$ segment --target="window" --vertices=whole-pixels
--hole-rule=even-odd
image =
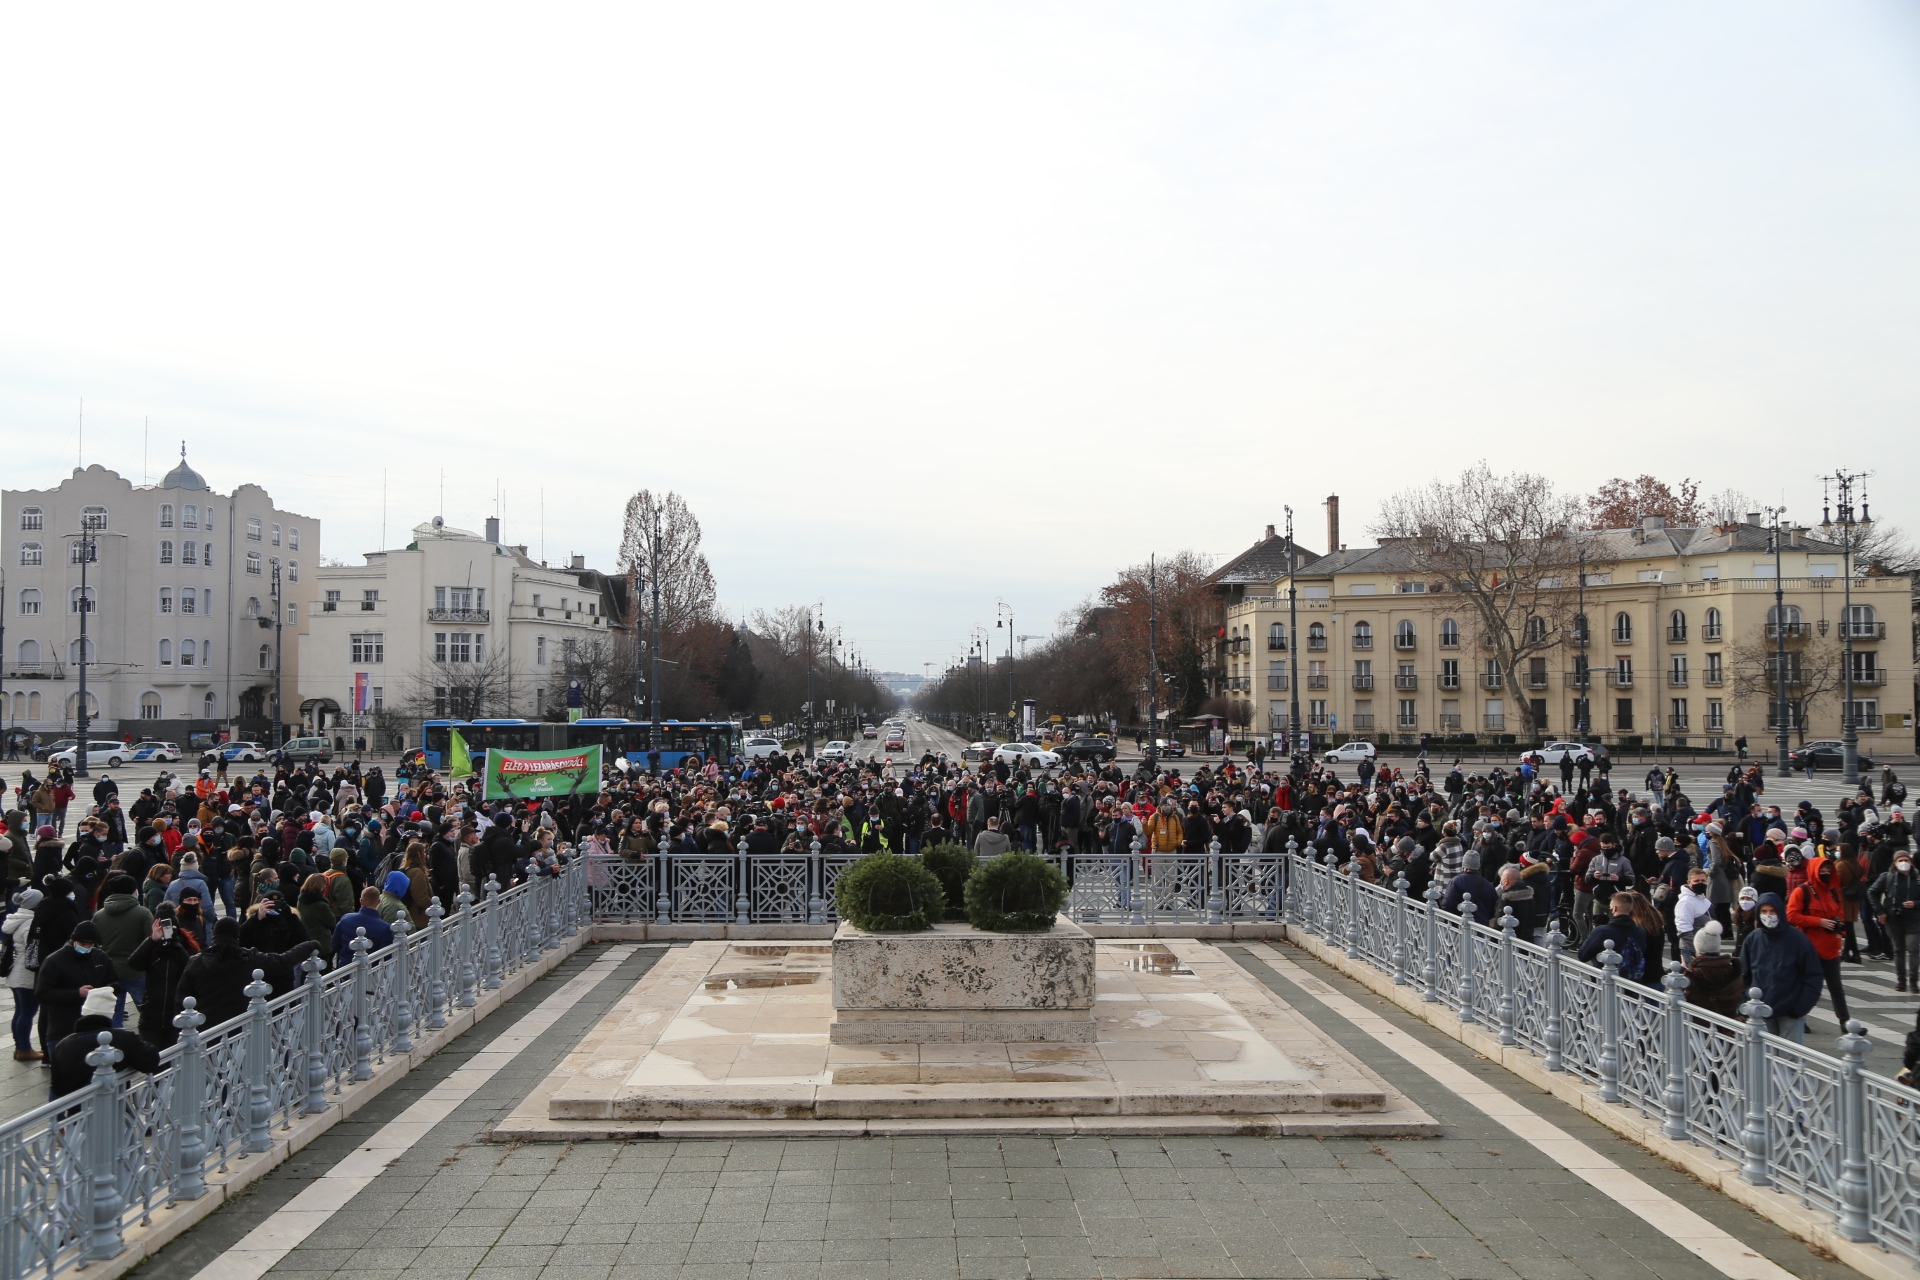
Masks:
[[[209,719],[216,719],[217,699],[214,692],[208,690],[203,699],[203,717]]]
[[[1670,702],[1670,728],[1676,732],[1687,732],[1689,725],[1688,699],[1683,698],[1672,698]]]
[[[18,649],[19,662],[28,667],[37,666],[40,661],[40,650],[39,641],[32,639],[27,639],[20,642]]]
[[[1352,634],[1352,644],[1355,649],[1371,649],[1373,641],[1373,635],[1370,623],[1363,620],[1354,624]]]
[[[272,669],[272,651],[270,645],[263,643],[257,648],[257,669],[261,671],[268,671]]]
[[[158,593],[158,609],[160,614],[171,614],[173,610],[173,592],[171,588],[161,587]]]
[[[1719,642],[1722,638],[1722,614],[1718,608],[1708,608],[1704,615],[1702,632],[1704,641],[1711,642]]]
[[[146,692],[141,695],[139,711],[139,719],[144,720],[157,720],[161,718],[161,700],[159,694],[152,692]]]
[[[1792,605],[1769,607],[1767,615],[1766,636],[1771,639],[1783,634],[1790,638],[1799,636],[1805,632],[1800,607]]]
[[[39,566],[43,564],[43,551],[42,544],[38,542],[23,542],[20,547],[19,562],[21,566]]]
[[[537,609],[541,607],[542,597],[540,593],[533,593],[531,598],[533,607]]]
[[[1721,732],[1724,728],[1724,708],[1721,700],[1708,700],[1706,715],[1706,730],[1711,733]]]
[[[1268,669],[1267,688],[1271,691],[1284,691],[1288,689],[1289,679],[1287,664],[1283,661],[1274,660],[1269,662]]]
[[[448,632],[434,632],[434,662],[439,663],[446,663],[449,659]]]
[[[1616,698],[1615,729],[1619,731],[1632,731],[1635,727],[1634,723],[1633,702],[1631,698]]]
[[[269,557],[267,561],[268,575],[276,583],[276,589],[281,576],[281,563],[278,557]]]
[[[1456,619],[1448,618],[1442,621],[1440,632],[1440,648],[1458,648],[1460,644],[1460,628]]]
[[[1856,729],[1869,730],[1877,730],[1882,727],[1879,713],[1877,699],[1861,699],[1851,702],[1851,723]]]
[[[1704,683],[1710,686],[1717,686],[1722,684],[1724,680],[1724,673],[1722,663],[1722,653],[1714,652],[1706,655],[1706,666],[1704,676]]]
[[[195,642],[191,640],[183,640],[180,645],[180,667],[194,667],[196,652]]]
[[[1816,562],[1809,562],[1808,569],[1808,576],[1816,578],[1832,578],[1837,577],[1839,567],[1837,563],[1829,562],[1822,563]]]
[[[1572,642],[1577,645],[1585,645],[1590,642],[1589,620],[1585,614],[1576,614],[1571,621],[1571,627],[1570,634]]]
[[[1373,688],[1373,673],[1370,659],[1356,660],[1354,664],[1353,687],[1358,690],[1367,690]]]
[[[384,692],[382,686],[371,686],[370,691],[370,705],[372,712],[378,714],[384,710]]]
[[[1408,730],[1417,728],[1417,700],[1411,699],[1399,699],[1398,728]]]
[[[473,661],[472,633],[456,632],[450,634],[450,648],[449,661],[456,663],[464,663]]]
[[[193,565],[198,562],[197,551],[197,543],[193,540],[186,540],[181,543],[181,565]]]
[[[282,530],[280,524],[274,522],[271,526],[271,541],[273,546],[280,546],[282,543]]]
[[[1877,663],[1876,651],[1857,651],[1851,654],[1849,670],[1855,683],[1878,684],[1882,678]]]
[[[1349,593],[1354,596],[1370,596],[1376,594],[1376,584],[1364,583],[1350,584]]]
[[[539,635],[536,639],[536,664],[543,665],[548,663],[547,648],[547,638]]]
[[[42,509],[37,507],[22,508],[19,528],[23,531],[39,531],[43,529],[44,523],[44,517]]]
[[[1285,651],[1287,646],[1286,629],[1285,624],[1276,622],[1269,626],[1267,637],[1267,648],[1271,651]]]
[[[160,667],[171,667],[173,663],[173,646],[171,640],[163,639],[158,642],[157,651],[157,662]]]
[[[98,543],[87,540],[77,540],[69,544],[69,564],[74,565],[97,562]]]
[[[1631,687],[1634,681],[1633,663],[1631,658],[1623,657],[1616,660],[1613,677],[1614,684],[1618,687]]]
[[[162,503],[159,507],[159,527],[165,529],[173,528],[175,523],[175,509],[172,503]]]
[[[300,566],[298,560],[289,560],[287,576],[289,582],[298,582]]]
[[[300,529],[296,526],[288,526],[288,546],[290,550],[300,550]]]
[[[1686,655],[1676,654],[1670,660],[1669,682],[1671,686],[1680,687],[1688,684],[1688,667]]]
[[[250,541],[260,541],[262,536],[262,528],[261,521],[255,517],[247,517],[245,538]]]
[[[254,552],[247,552],[245,566],[245,572],[250,575],[259,576],[262,572],[262,561],[260,555]]]
[[[196,613],[196,590],[189,587],[181,590],[180,602],[182,615],[190,615]]]
[[[169,565],[174,563],[174,544],[172,540],[162,539],[158,545],[158,562],[163,565]]]
[[[1684,611],[1676,609],[1670,613],[1667,638],[1670,643],[1685,643],[1688,637],[1688,621]]]
[[[1427,584],[1423,582],[1402,582],[1397,585],[1397,591],[1402,594],[1424,594],[1427,589]]]
[[[1459,659],[1444,659],[1441,663],[1441,667],[1439,679],[1440,687],[1444,689],[1458,689],[1460,685]]]
[[[27,588],[21,591],[18,598],[18,613],[23,616],[38,616],[41,611],[41,593],[36,589]]]
[[[212,569],[214,562],[214,543],[210,540],[202,544],[202,562],[206,568]]]
[[[1485,660],[1483,671],[1483,684],[1485,688],[1496,689],[1504,687],[1505,682],[1500,669],[1497,659],[1490,658]]]
[[[215,528],[215,523],[214,519],[215,511],[214,507],[209,506],[204,511],[203,515],[202,528],[207,531],[211,531]]]
[[[193,504],[185,504],[182,509],[182,518],[181,523],[183,528],[198,528],[198,507]]]
[[[1613,625],[1613,641],[1617,644],[1631,644],[1633,639],[1633,626],[1631,616],[1623,611],[1616,614]]]
[[[379,603],[379,594],[378,589],[363,589],[361,607],[362,612],[371,612],[376,611]]]
[[[1544,618],[1533,616],[1527,619],[1525,626],[1525,635],[1527,643],[1537,645],[1545,642],[1547,634],[1547,626]]]
[[[247,618],[258,618],[261,611],[260,603],[258,597],[249,597],[243,610],[243,616]]]
[[[1396,633],[1396,647],[1403,650],[1410,650],[1416,648],[1416,633],[1415,624],[1410,620],[1403,620],[1397,624]]]
[[[81,516],[81,529],[91,531],[104,531],[108,529],[108,510],[105,506],[91,505],[82,507]]]
[[[341,591],[336,589],[328,589],[323,592],[322,612],[337,612],[341,597]]]
[[[1850,634],[1852,638],[1877,638],[1876,615],[1874,607],[1869,605],[1853,605],[1848,609],[1846,634]]]
[[[351,649],[351,661],[356,664],[369,664],[384,662],[384,633],[358,633],[350,635]]]
[[[97,599],[94,587],[88,586],[84,588],[75,587],[70,590],[70,614],[91,613],[97,611]]]
[[[448,688],[444,686],[435,686],[433,690],[434,708],[434,717],[439,718],[446,718],[448,709]]]
[[[1720,576],[1719,565],[1704,565],[1699,567],[1699,576],[1702,581],[1717,581]]]
[[[1751,577],[1758,579],[1773,579],[1776,575],[1776,567],[1772,559],[1762,561],[1753,561]]]
[[[1327,648],[1326,629],[1323,623],[1316,622],[1311,624],[1309,628],[1308,645],[1310,651],[1323,651]]]
[[[285,625],[297,625],[298,615],[298,606],[297,602],[288,602],[285,607],[286,609]]]

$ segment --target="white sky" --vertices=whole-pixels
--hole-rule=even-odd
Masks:
[[[1319,500],[1338,490],[1354,544],[1385,493],[1485,457],[1582,487],[1643,470],[1743,488],[1817,518],[1820,471],[1875,468],[1875,513],[1914,527],[1920,320],[1920,8],[1901,3],[1290,4],[851,5],[11,6],[0,23],[0,428],[9,485],[52,484],[74,464],[76,403],[87,399],[86,458],[139,478],[144,416],[157,477],[187,438],[194,463],[221,489],[249,479],[325,523],[325,554],[352,559],[379,543],[382,468],[390,474],[389,538],[434,512],[444,465],[449,522],[477,528],[506,488],[506,537],[544,548],[611,568],[623,498],[640,486],[682,490],[700,516],[728,611],[822,599],[875,666],[909,670],[955,655],[1003,596],[1029,635],[1148,550],[1239,551],[1291,501],[1307,545],[1325,541]]]

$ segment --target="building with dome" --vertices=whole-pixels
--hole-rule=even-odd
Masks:
[[[179,463],[156,485],[139,485],[98,464],[78,469],[52,489],[0,491],[0,529],[4,529],[4,628],[0,638],[0,732],[17,741],[37,736],[43,743],[75,733],[78,708],[81,612],[87,610],[87,695],[93,737],[152,737],[189,746],[211,744],[222,731],[239,738],[270,739],[276,674],[291,710],[308,579],[320,563],[321,521],[279,508],[263,488],[249,484],[218,494],[186,459],[184,447]],[[82,599],[82,557],[89,541],[93,546]],[[278,633],[274,627],[276,599],[285,602]]]

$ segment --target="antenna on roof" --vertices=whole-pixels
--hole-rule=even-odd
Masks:
[[[148,445],[150,430],[150,419],[143,415],[143,486],[150,482],[150,474],[148,460]]]

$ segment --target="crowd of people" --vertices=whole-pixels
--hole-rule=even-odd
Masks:
[[[217,763],[189,777],[164,772],[125,807],[114,780],[101,778],[67,839],[74,780],[57,766],[25,774],[11,794],[1,793],[11,909],[0,929],[0,968],[13,995],[15,1059],[53,1066],[56,1090],[88,1077],[57,1069],[65,1039],[113,1028],[157,1050],[174,1043],[174,1019],[190,995],[210,1026],[241,1013],[255,968],[279,994],[300,980],[304,963],[349,964],[357,935],[384,947],[398,918],[424,928],[431,903],[455,911],[460,890],[556,874],[569,858],[591,854],[638,863],[666,854],[908,853],[952,842],[987,857],[1016,847],[1061,856],[1071,877],[1092,860],[1189,854],[1302,851],[1419,898],[1435,887],[1440,907],[1492,924],[1511,911],[1521,937],[1536,941],[1552,922],[1588,964],[1612,950],[1622,979],[1657,985],[1670,955],[1684,963],[1690,1001],[1733,1014],[1757,985],[1776,1033],[1798,1040],[1824,989],[1843,1023],[1848,1013],[1841,964],[1866,952],[1894,957],[1901,991],[1920,990],[1920,888],[1912,864],[1912,829],[1900,807],[1866,793],[1840,802],[1832,822],[1806,802],[1789,814],[1766,802],[1760,769],[1736,767],[1711,802],[1696,808],[1672,770],[1649,775],[1643,795],[1613,789],[1606,768],[1563,769],[1557,786],[1536,763],[1469,774],[1457,763],[1437,781],[1424,755],[1407,770],[1361,761],[1357,781],[1304,759],[1134,769],[1076,764],[1056,774],[930,752],[915,760],[810,761],[796,753],[657,771],[616,760],[594,793],[542,800],[482,800],[477,781],[403,763],[390,781],[378,766],[275,763],[246,774]]]

